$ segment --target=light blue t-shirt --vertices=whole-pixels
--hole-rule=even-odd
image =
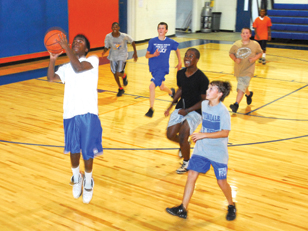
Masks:
[[[160,71],[164,71],[165,73],[169,73],[169,59],[171,51],[172,50],[177,50],[179,43],[165,36],[165,40],[161,40],[157,37],[153,38],[149,42],[147,50],[148,51],[152,54],[158,49],[160,53],[160,55],[149,59],[149,64],[150,72],[153,72],[158,70]]]
[[[210,106],[208,100],[204,100],[202,103],[202,127],[200,132],[204,132],[209,133],[215,132],[223,130],[231,130],[231,120],[230,115],[228,110],[222,102],[215,106]],[[205,138],[197,141],[192,155],[199,155],[207,158],[213,161],[220,163],[227,164],[228,162],[228,147],[227,149],[228,142],[228,138]]]

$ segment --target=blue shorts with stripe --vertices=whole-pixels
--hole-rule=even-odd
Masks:
[[[65,146],[65,153],[69,152],[73,154],[82,152],[83,159],[87,160],[94,157],[94,156],[102,154],[103,150],[102,143],[102,129],[100,121],[97,115],[88,113],[83,115],[79,115],[69,119],[64,119],[64,124]]]
[[[187,168],[188,170],[192,170],[201,173],[206,173],[209,169],[212,164],[217,180],[223,180],[227,178],[227,176],[228,166],[225,164],[219,163],[212,161],[205,157],[199,155],[193,154],[190,160]]]
[[[160,86],[161,86],[162,82],[165,81],[165,75],[169,73],[168,71],[158,70],[156,71],[151,72],[152,76],[152,77],[151,81],[154,82],[155,86],[155,87]]]

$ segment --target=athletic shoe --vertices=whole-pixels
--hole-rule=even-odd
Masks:
[[[81,196],[82,192],[83,176],[80,172],[79,176],[78,181],[76,184],[74,181],[74,176],[71,177],[71,184],[73,187],[72,191],[73,193],[73,197],[77,199],[78,198]]]
[[[232,112],[236,113],[239,107],[239,104],[233,103],[235,104],[231,104],[230,107],[232,110]]]
[[[151,107],[145,115],[146,116],[152,118],[153,116],[154,111]]]
[[[262,58],[259,58],[259,61],[257,62],[261,63],[262,62]]]
[[[175,95],[175,89],[173,88],[169,89],[172,91],[172,94],[170,95],[173,99]]]
[[[183,163],[180,168],[179,167],[176,171],[176,173],[181,174],[185,173],[189,170],[187,169],[189,161],[183,161]]]
[[[180,217],[181,218],[182,218],[186,219],[187,217],[187,212],[182,203],[180,206],[170,208],[166,208],[166,210],[169,214]]]
[[[125,89],[119,89],[117,95],[117,97],[119,97],[123,95],[125,91],[123,90]]]
[[[87,203],[87,204],[91,201],[93,194],[94,185],[94,181],[92,177],[91,179],[91,189],[85,189],[86,182],[84,179],[83,195],[83,203]]]
[[[252,102],[252,99],[253,93],[254,92],[250,91],[250,95],[248,97],[245,93],[246,99],[246,101],[249,106]]]
[[[128,82],[127,78],[127,74],[125,73],[123,77],[123,85],[126,86],[127,86]]]
[[[264,58],[262,58],[262,64],[265,65],[266,63],[266,59]]]
[[[236,211],[235,202],[234,205],[228,205],[228,212],[226,218],[228,221],[231,221],[235,219],[236,217]]]

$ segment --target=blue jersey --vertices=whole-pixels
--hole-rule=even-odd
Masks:
[[[171,50],[177,50],[179,43],[165,36],[165,40],[161,40],[157,37],[153,38],[149,42],[147,50],[148,51],[152,54],[158,49],[160,53],[160,55],[156,57],[150,58],[149,59],[149,64],[150,72],[157,71],[157,70],[166,71],[166,73],[169,73],[169,59]]]

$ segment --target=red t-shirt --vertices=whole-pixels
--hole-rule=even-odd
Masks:
[[[263,40],[268,40],[268,27],[270,27],[272,26],[271,19],[269,17],[265,16],[262,20],[260,17],[257,17],[253,23],[253,27],[257,29],[257,34],[259,35],[259,39],[255,35],[255,40]]]

